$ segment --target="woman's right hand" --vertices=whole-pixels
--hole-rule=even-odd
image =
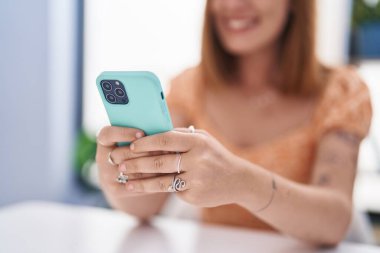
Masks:
[[[144,136],[144,132],[138,129],[112,126],[107,126],[101,129],[97,137],[97,145],[96,160],[99,170],[99,179],[101,187],[107,197],[120,198],[131,196],[142,195],[135,193],[131,193],[125,189],[125,184],[118,183],[116,180],[119,174],[118,165],[124,161],[138,157],[155,155],[151,153],[142,153],[136,154],[132,152],[128,146],[118,147],[115,143],[122,142],[131,142]],[[133,180],[139,178],[153,177],[159,174],[144,174],[138,173],[136,174],[128,174],[128,179]],[[110,156],[111,160],[114,164],[109,161]]]

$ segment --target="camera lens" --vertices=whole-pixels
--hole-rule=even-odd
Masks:
[[[112,89],[112,85],[108,82],[103,82],[102,84],[102,88],[107,91],[110,91]]]
[[[120,97],[122,97],[126,94],[125,93],[121,88],[116,88],[115,90],[115,94]]]
[[[116,101],[116,97],[115,96],[111,94],[107,94],[106,97],[107,101],[111,103],[115,103]]]

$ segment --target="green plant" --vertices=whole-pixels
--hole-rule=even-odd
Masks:
[[[82,176],[82,171],[86,163],[90,161],[94,161],[95,160],[96,150],[96,142],[95,137],[90,136],[82,129],[78,134],[77,138],[75,154],[75,168],[78,174]]]
[[[353,7],[352,24],[353,28],[356,28],[364,24],[374,22],[380,22],[380,0],[353,0]]]

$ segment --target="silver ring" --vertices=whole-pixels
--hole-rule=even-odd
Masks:
[[[190,133],[195,133],[195,127],[192,125],[191,124],[188,128],[190,131]]]
[[[186,184],[187,183],[176,175],[174,175],[172,183],[169,187],[168,190],[170,192],[178,192],[184,189],[182,188],[185,188]]]
[[[181,153],[178,152],[176,153],[178,158],[177,165],[177,173],[180,174],[181,172],[180,166],[181,164],[181,160],[182,156]]]
[[[116,179],[117,182],[121,184],[126,184],[128,181],[128,175],[126,175],[122,172],[121,171]]]
[[[108,154],[108,162],[113,166],[117,166],[117,165],[113,160],[111,156],[112,151],[111,150]]]

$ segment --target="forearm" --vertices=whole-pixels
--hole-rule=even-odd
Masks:
[[[239,204],[283,233],[317,244],[334,245],[343,239],[346,230],[351,218],[351,203],[339,192],[315,186],[296,183],[277,175],[271,173],[250,163],[246,162],[244,166],[245,175],[241,198]],[[274,176],[275,188],[273,190],[273,178]],[[258,211],[264,207],[264,210]]]
[[[105,194],[109,204],[116,209],[137,217],[141,219],[148,219],[153,216],[157,214],[161,209],[165,202],[168,196],[168,193],[157,193],[149,194],[141,193],[134,196],[123,197],[121,198],[116,197],[111,194]]]

